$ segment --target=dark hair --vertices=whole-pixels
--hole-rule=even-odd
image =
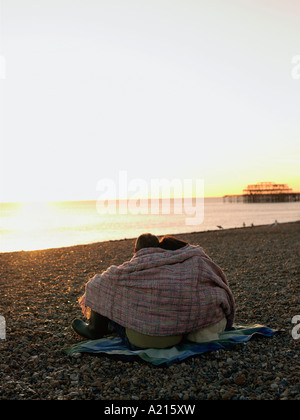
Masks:
[[[159,242],[159,247],[166,250],[177,250],[186,246],[188,243],[184,241],[178,239],[172,236],[165,235]]]
[[[152,247],[158,247],[159,245],[159,241],[157,237],[156,236],[149,233],[146,233],[139,236],[136,241],[135,247],[138,252],[140,249]]]

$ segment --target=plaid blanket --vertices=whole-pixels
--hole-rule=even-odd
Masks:
[[[205,254],[201,247],[188,245],[176,251],[168,251],[158,248],[146,248],[137,252],[131,260],[119,266],[110,266],[107,271],[96,275],[87,283],[85,294],[79,301],[84,313],[88,316],[88,308],[89,308],[124,326],[145,334],[160,336],[164,336],[189,333],[216,323],[226,316],[227,320],[227,329],[231,328],[233,323],[235,310],[234,299],[225,276],[221,269]]]

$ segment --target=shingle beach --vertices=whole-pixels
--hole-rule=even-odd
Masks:
[[[205,251],[223,270],[227,277],[236,301],[236,324],[262,324],[274,329],[283,330],[271,338],[256,337],[245,344],[236,345],[232,351],[221,350],[205,354],[168,367],[155,367],[145,362],[131,362],[117,361],[106,356],[100,357],[88,354],[66,355],[62,350],[82,340],[70,328],[71,321],[76,317],[83,317],[77,299],[83,294],[86,282],[97,273],[101,272],[112,264],[119,265],[133,256],[134,239],[115,241],[38,251],[0,253],[0,315],[6,317],[6,340],[0,340],[0,400],[36,399],[69,400],[81,399],[114,400],[193,400],[218,399],[251,400],[264,399],[300,400],[300,340],[292,336],[292,330],[300,335],[300,324],[298,330],[291,320],[300,313],[300,222],[274,225],[196,233],[176,236],[195,245],[201,245]]]

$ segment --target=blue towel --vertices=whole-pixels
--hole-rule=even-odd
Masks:
[[[181,342],[179,345],[165,349],[156,349],[152,348],[133,351],[126,347],[120,337],[108,337],[97,340],[87,341],[76,344],[69,348],[62,350],[67,354],[71,355],[75,353],[88,353],[107,354],[124,360],[136,360],[140,358],[156,366],[164,364],[168,366],[176,362],[180,362],[186,358],[202,354],[202,353],[224,349],[229,350],[235,345],[239,343],[244,343],[250,340],[254,335],[258,335],[266,337],[271,337],[280,330],[274,330],[262,325],[255,324],[249,325],[235,325],[231,331],[227,331],[220,334],[219,339],[214,341],[210,341],[203,343],[193,343],[186,341]]]

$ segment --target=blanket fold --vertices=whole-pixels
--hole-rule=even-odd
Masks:
[[[222,271],[204,252],[201,247],[188,245],[176,251],[168,251],[158,248],[148,248],[140,250],[131,260],[119,266],[111,266],[104,273],[95,275],[87,284],[84,296],[79,300],[85,314],[89,308],[124,326],[147,335],[164,336],[189,333],[216,323],[226,316],[227,320],[227,330],[232,327],[235,309],[234,299],[226,278]]]

